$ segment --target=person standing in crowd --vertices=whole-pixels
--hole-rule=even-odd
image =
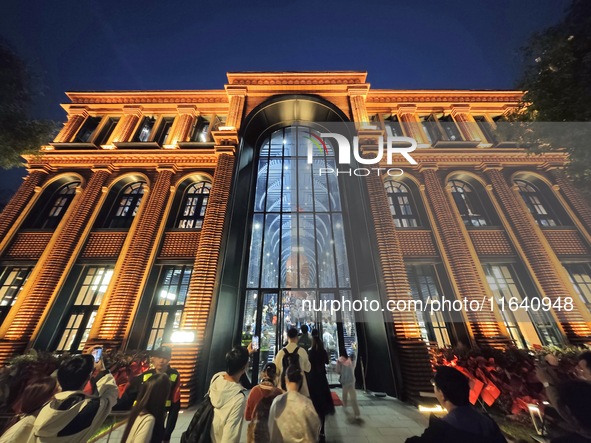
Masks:
[[[563,418],[568,421],[571,426],[570,431],[564,435],[557,437],[551,439],[551,443],[591,443],[591,401],[591,383],[583,380],[570,380],[560,383],[557,387],[557,393],[560,400],[561,408],[561,415],[564,414]]]
[[[351,359],[345,349],[343,350],[338,360],[337,359],[336,371],[339,375],[340,373],[339,380],[342,386],[343,404],[345,411],[348,406],[351,405],[353,410],[355,420],[360,420],[360,414],[355,387],[355,372],[356,360]]]
[[[331,415],[335,413],[335,409],[326,375],[326,365],[329,365],[328,355],[319,336],[319,331],[315,328],[312,332],[312,344],[308,353],[311,369],[308,375],[308,385],[311,399],[315,409],[321,421],[320,442],[325,442],[325,419],[327,415]]]
[[[302,375],[303,381],[301,385],[300,392],[304,396],[309,397],[309,391],[305,375],[302,373],[309,373],[311,366],[306,351],[297,345],[298,339],[298,333],[296,328],[290,328],[287,333],[288,337],[288,344],[278,352],[275,358],[275,363],[277,367],[279,376],[282,381],[281,387],[285,390],[286,386],[283,385],[285,378],[283,373],[284,369],[284,359],[285,361],[285,367],[289,366],[290,360],[298,362]]]
[[[246,399],[244,389],[240,383],[240,379],[247,369],[249,361],[249,350],[245,347],[235,347],[226,354],[226,371],[215,374],[212,379],[209,390],[209,397],[214,409],[213,420],[211,430],[211,437],[212,443],[239,443],[240,439]]]
[[[172,357],[172,349],[167,346],[161,346],[152,353],[151,361],[153,367],[134,378],[114,408],[114,410],[130,410],[134,405],[137,400],[141,387],[145,383],[153,376],[159,374],[166,374],[170,381],[170,390],[168,398],[166,401],[166,410],[168,414],[165,424],[157,422],[153,432],[155,441],[160,437],[160,441],[169,442],[177,421],[180,408],[180,375],[178,371],[170,366],[169,363]]]
[[[121,443],[161,443],[161,436],[156,435],[153,431],[164,427],[164,421],[166,413],[165,405],[170,393],[170,381],[167,374],[161,373],[152,376],[141,386],[137,401],[131,410],[121,441]]]
[[[33,426],[37,416],[42,407],[59,391],[59,386],[56,379],[52,377],[44,377],[32,381],[26,386],[18,402],[17,413],[20,418],[20,420],[3,433],[0,439],[0,443],[10,443],[14,442],[27,443],[35,443],[35,438],[33,431]]]
[[[497,424],[489,417],[478,412],[469,402],[469,394],[470,390],[468,378],[455,368],[444,366],[438,366],[433,381],[435,395],[439,402],[449,413],[441,418],[431,415],[428,427],[422,435],[408,438],[405,443],[448,443],[467,442],[490,443],[508,443]]]
[[[115,379],[105,367],[102,359],[95,361],[94,355],[84,354],[75,356],[62,362],[57,372],[57,379],[63,391],[56,394],[52,400],[41,409],[34,423],[33,431],[38,443],[55,443],[86,442],[103,423],[117,401],[118,391]],[[82,391],[91,377],[96,366],[97,372],[96,378],[91,380],[94,390],[94,396],[89,396]]]
[[[298,392],[303,381],[304,377],[300,369],[296,365],[291,365],[286,369],[287,387],[287,393],[277,396],[272,403],[269,415],[269,441],[272,443],[315,443],[318,441],[321,425],[320,420],[316,412],[310,399]]]
[[[304,348],[304,349],[307,353],[312,344],[312,341],[310,337],[309,331],[309,327],[305,324],[303,324],[300,329],[301,330],[301,334],[299,337],[298,343],[297,343],[299,347]]]
[[[277,387],[277,369],[275,363],[267,363],[264,367],[262,373],[261,382],[251,390],[246,403],[245,416],[246,421],[250,422],[248,428],[247,439],[248,443],[263,442],[269,441],[268,422],[270,407],[275,397],[282,394],[282,390]]]
[[[558,370],[560,362],[558,358],[552,354],[547,354],[541,360],[536,363],[536,375],[544,387],[550,406],[545,408],[544,413],[544,423],[550,437],[555,438],[569,435],[578,428],[578,424],[570,412],[565,408],[563,400],[559,391],[559,387],[563,382],[563,376]],[[575,372],[578,379],[591,386],[591,352],[586,351],[578,356],[578,363],[575,368]]]

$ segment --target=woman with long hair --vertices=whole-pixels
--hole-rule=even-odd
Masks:
[[[308,381],[310,396],[315,409],[321,421],[320,442],[325,441],[324,429],[325,419],[327,415],[331,415],[335,413],[335,409],[326,375],[326,367],[329,363],[328,354],[325,349],[322,341],[319,336],[319,331],[315,328],[312,332],[312,344],[308,353],[311,369],[308,375]]]
[[[269,441],[269,434],[268,425],[269,411],[274,398],[284,392],[277,387],[277,366],[273,363],[267,363],[264,367],[262,373],[261,382],[252,389],[248,397],[245,410],[245,417],[246,421],[250,421],[248,428],[247,439],[249,443]]]
[[[17,417],[20,417],[19,421],[10,427],[0,438],[0,443],[16,442],[23,443],[34,443],[36,440],[33,434],[33,427],[37,414],[46,403],[51,400],[55,393],[59,391],[59,386],[55,378],[48,376],[32,380],[25,388],[20,397],[15,404],[16,406]]]
[[[152,439],[154,429],[158,427],[163,428],[165,419],[165,407],[166,401],[170,393],[170,381],[167,374],[155,374],[142,384],[136,403],[131,410],[121,443],[161,443],[159,438],[157,442]]]

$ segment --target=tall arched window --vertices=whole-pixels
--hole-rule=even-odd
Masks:
[[[274,132],[263,141],[258,157],[256,182],[246,286],[246,297],[243,321],[243,333],[260,336],[260,356],[255,356],[252,377],[256,380],[258,369],[273,358],[285,341],[287,329],[304,325],[319,329],[333,368],[340,349],[350,349],[356,338],[355,319],[351,311],[313,310],[311,302],[318,306],[326,300],[352,300],[340,191],[337,176],[332,174],[319,174],[321,170],[336,170],[334,149],[327,140],[323,150],[318,143],[319,133],[307,127],[291,126]],[[336,381],[336,376],[329,370],[329,381]],[[307,153],[312,153],[312,163],[308,163]]]
[[[556,226],[560,224],[549,202],[536,186],[524,180],[518,179],[514,180],[519,189],[519,192],[538,225],[544,227]]]
[[[55,229],[63,217],[74,197],[76,192],[76,188],[80,185],[80,181],[72,181],[61,186],[53,191],[52,195],[47,199],[43,198],[41,204],[45,203],[42,210],[37,212],[32,216],[34,217],[30,223],[26,223],[27,227],[35,229]],[[45,192],[51,192],[50,188]]]
[[[486,213],[480,197],[471,185],[464,181],[456,179],[453,179],[448,182],[451,186],[452,196],[465,225],[479,227],[490,225],[490,220]]]
[[[202,227],[211,188],[211,184],[204,181],[192,184],[185,189],[175,227],[183,229],[201,229]]]
[[[135,216],[136,215],[142,200],[145,182],[139,181],[127,185],[120,190],[116,200],[105,222],[105,228],[129,228],[131,225]]]
[[[420,226],[420,222],[414,201],[411,193],[408,187],[403,183],[391,180],[387,180],[385,183],[385,187],[389,203],[390,210],[396,227],[416,227]]]

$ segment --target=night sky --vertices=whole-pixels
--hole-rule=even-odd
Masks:
[[[403,89],[509,89],[515,86],[523,62],[519,50],[531,34],[559,21],[568,0],[427,1],[345,0],[224,1],[82,0],[3,0],[0,12],[0,34],[29,65],[36,77],[41,94],[35,98],[34,117],[64,121],[65,113],[58,105],[67,100],[63,92],[76,90],[223,89],[228,71],[362,70],[368,72],[368,82],[375,88]],[[17,171],[1,172],[0,188],[15,187],[20,183],[13,178],[24,173]]]

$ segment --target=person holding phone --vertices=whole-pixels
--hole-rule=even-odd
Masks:
[[[117,401],[118,395],[118,390],[115,379],[105,367],[101,357],[102,349],[99,353],[94,347],[91,354],[76,355],[63,361],[57,371],[57,378],[63,392],[57,393],[51,401],[41,409],[33,425],[33,432],[38,442],[42,443],[47,441],[64,443],[69,442],[80,442],[87,441],[103,423]],[[93,387],[93,395],[86,394],[83,390],[89,379]],[[96,377],[90,378],[96,370]]]

